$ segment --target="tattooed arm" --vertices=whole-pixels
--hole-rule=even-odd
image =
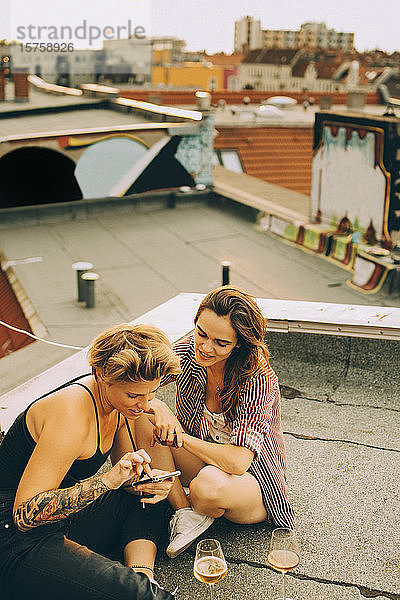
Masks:
[[[66,518],[69,515],[80,510],[90,504],[109,489],[100,475],[85,480],[69,488],[45,491],[38,494],[30,500],[26,501],[13,511],[13,518],[16,525],[20,531],[26,531],[32,528]]]
[[[137,452],[126,453],[109,471],[101,475],[89,478],[71,487],[62,489],[55,489],[41,492],[29,500],[19,505],[13,512],[13,519],[19,530],[26,531],[32,528],[64,519],[71,514],[77,512],[90,504],[107,491],[116,489],[135,475],[140,475],[143,469],[150,475],[151,471],[149,466],[150,458],[142,449]]]

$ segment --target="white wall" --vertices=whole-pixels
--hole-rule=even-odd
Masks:
[[[377,235],[381,236],[384,213],[386,177],[379,166],[375,166],[375,146],[377,133],[369,130],[364,139],[360,139],[357,128],[353,129],[350,140],[346,142],[346,127],[340,127],[337,136],[333,136],[330,126],[325,126],[323,130],[323,142],[314,156],[312,168],[312,179],[311,202],[312,216],[315,217],[319,207],[322,213],[323,222],[329,225],[335,216],[338,222],[346,213],[353,224],[357,217],[361,229],[366,229],[372,219]]]

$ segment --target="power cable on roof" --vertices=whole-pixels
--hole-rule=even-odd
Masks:
[[[74,346],[60,343],[53,342],[39,337],[22,329],[17,328],[4,322],[4,321],[0,320],[0,325],[2,325],[7,328],[17,332],[22,333],[34,339],[50,345],[67,348],[79,350],[83,350],[85,348],[83,347]]]

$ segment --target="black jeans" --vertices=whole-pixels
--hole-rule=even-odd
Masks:
[[[150,539],[159,547],[165,544],[167,527],[166,523],[167,501],[143,508],[136,496],[120,491],[112,491],[106,493],[86,508],[57,523],[37,527],[26,532],[20,532],[15,526],[12,519],[13,494],[0,492],[0,600],[88,600],[171,600],[172,595],[151,583],[146,575],[138,574],[121,563],[124,545],[135,539]]]

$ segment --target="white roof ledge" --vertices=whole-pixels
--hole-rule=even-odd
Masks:
[[[256,300],[268,322],[267,331],[289,333],[294,332],[393,340],[400,340],[400,308],[297,301],[261,298]],[[87,349],[80,351],[0,397],[1,415],[1,429],[7,430],[17,415],[34,399],[89,371],[89,367],[86,358]],[[204,294],[188,293],[181,293],[136,319],[131,323],[148,323],[158,326],[166,332],[171,341],[175,341],[183,337],[193,329],[193,321],[196,310]]]

